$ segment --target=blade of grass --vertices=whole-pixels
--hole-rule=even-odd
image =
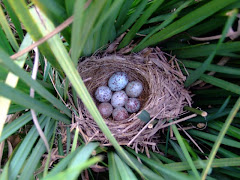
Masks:
[[[24,165],[24,167],[22,170],[19,180],[24,180],[29,179],[32,177],[33,177],[34,172],[43,154],[44,153],[46,152],[46,148],[42,139],[40,138],[34,148],[31,154],[28,158]],[[47,123],[44,130],[45,137],[46,137],[48,141],[49,141],[52,136],[54,131],[56,131],[56,127],[54,130],[55,124],[55,122],[53,121],[47,121]]]
[[[189,154],[181,136],[175,124],[174,124],[170,127],[172,127],[174,133],[181,148],[187,161],[193,172],[196,178],[200,179],[200,176],[194,164],[190,155]]]
[[[51,106],[41,102],[37,100],[32,98],[28,95],[18,90],[12,88],[0,82],[0,95],[11,100],[16,103],[21,105],[27,108],[29,108],[41,113],[45,114],[57,120],[59,120],[64,122],[68,124],[70,122],[69,118],[65,115],[62,114]]]
[[[128,162],[131,167],[135,169],[138,173],[142,175],[142,174],[134,164],[124,152],[123,150],[111,133],[111,132],[106,125],[93,100],[92,99],[83,81],[69,56],[67,51],[66,50],[59,37],[60,36],[54,36],[53,38],[49,40],[49,44],[52,49],[53,49],[59,63],[63,69],[71,83],[72,83],[73,88],[74,88],[84,104],[89,111],[99,127],[109,140],[122,157]],[[51,29],[55,29],[54,28],[53,24],[46,20],[46,24],[45,25]]]
[[[42,28],[40,30],[39,26],[42,24],[40,20],[37,23],[36,19],[34,19],[30,13],[26,3],[25,0],[13,1],[15,0],[8,0],[9,3],[14,10],[18,17],[24,25],[27,31],[31,36],[34,41],[36,41],[40,39],[45,35],[49,33],[47,30],[48,29]],[[61,69],[54,56],[53,53],[49,47],[48,42],[47,44],[46,42],[39,46],[39,48],[40,50],[43,55],[46,56],[47,60],[52,64],[52,66],[59,70],[59,71],[62,75],[61,70]]]
[[[2,6],[0,6],[0,23],[10,43],[15,51],[18,51],[19,47],[19,46],[12,32],[6,19],[6,17],[3,11]]]
[[[148,33],[146,37],[143,38],[139,44],[138,43],[136,47],[134,47],[134,49],[132,51],[136,52],[141,50],[142,49],[146,47],[144,43],[149,39],[151,38],[151,36],[158,32],[158,31],[162,29],[171,23],[178,15],[178,14],[192,2],[192,0],[189,1],[187,1],[180,6],[179,7],[178,9],[171,14],[167,15],[167,17],[164,22],[163,22],[158,26],[154,27],[153,30],[152,30]],[[152,28],[151,26],[150,28]]]
[[[70,167],[66,170],[57,174],[57,175],[49,177],[44,178],[43,180],[56,180],[63,179],[74,180],[77,178],[73,178],[72,174],[78,172],[79,174],[85,169],[97,163],[102,160],[102,157],[101,156],[97,156],[95,157],[94,157],[80,164],[76,164],[74,167]]]
[[[108,162],[109,176],[109,180],[121,180],[120,173],[117,168],[117,164],[116,166],[117,163],[114,158],[114,153],[112,152],[108,152]]]
[[[216,140],[209,156],[208,162],[202,173],[202,179],[205,179],[209,170],[211,167],[213,161],[218,149],[220,146],[229,127],[233,119],[238,111],[240,107],[240,98],[239,98],[233,108],[226,120],[223,127],[222,128]]]
[[[33,119],[32,118],[32,117],[30,112],[29,112],[25,113],[26,114],[20,116],[20,117],[15,119],[14,121],[9,124],[5,125],[5,127],[3,129],[2,134],[0,138],[0,142],[1,142],[6,139],[11,135],[15,133],[15,132],[26,124]]]
[[[212,71],[215,72],[228,74],[233,75],[240,75],[240,68],[237,68],[225,66],[216,65],[210,64],[207,68],[206,70],[208,71]],[[195,69],[201,66],[202,63],[194,61],[186,60],[181,60],[182,64],[183,63],[185,67],[189,68],[193,68]],[[180,66],[182,65],[180,64],[179,64]]]
[[[10,100],[3,97],[0,97],[0,137],[2,133],[2,129],[4,125],[11,102]],[[6,78],[5,83],[10,86],[14,88],[16,87],[19,79],[17,76],[10,72],[9,72]],[[23,49],[28,46],[32,43],[32,41],[29,35],[27,34],[24,39],[19,50],[21,51]],[[26,58],[27,58],[27,54],[25,54],[25,55],[19,58],[14,62],[18,65],[15,66],[19,66],[21,69],[24,66]],[[4,58],[0,56],[0,60],[2,58]],[[8,56],[7,53],[6,54],[5,52],[6,56]]]
[[[163,2],[165,0],[156,0],[152,1],[150,6],[145,10],[143,14],[136,22],[131,28],[130,31],[129,31],[121,42],[119,46],[118,47],[118,48],[122,48],[129,44],[135,36],[139,29],[145,24],[147,20],[158,8]]]
[[[14,53],[10,44],[3,31],[1,27],[0,30],[0,39],[1,37],[0,46],[3,50],[4,48],[4,51],[8,53],[10,55]],[[1,64],[1,60],[0,62]]]
[[[59,109],[63,111],[64,113],[70,117],[71,117],[71,114],[69,109],[59,100],[52,94],[48,91],[39,83],[31,78],[29,74],[20,68],[9,58],[7,54],[0,49],[0,60],[16,75],[28,85],[31,87],[43,97],[45,98],[55,106]]]
[[[169,38],[177,34],[186,30],[200,22],[212,15],[223,8],[232,3],[236,1],[237,0],[231,0],[227,1],[223,0],[212,0],[205,4],[199,8],[194,10],[178,20],[174,22],[159,32],[154,34],[149,40],[145,41],[144,46],[142,46],[142,48],[135,49],[135,51],[140,51],[143,47],[147,47],[148,46],[153,45]]]
[[[117,36],[118,36],[124,32],[135,22],[138,17],[139,19],[140,14],[142,13],[148,2],[147,0],[142,0],[137,6],[135,12],[130,15],[127,19],[125,23],[120,27],[119,28],[118,33],[117,31]]]
[[[119,172],[122,172],[120,173],[121,179],[128,180],[137,180],[136,176],[134,174],[128,166],[121,160],[117,154],[114,154],[115,161],[117,162],[116,164]]]
[[[37,138],[39,138],[39,135],[35,126],[33,126],[25,137],[24,139],[15,153],[10,162],[10,167],[9,167],[11,174],[9,175],[9,179],[16,179],[27,158],[33,147],[36,142]],[[41,117],[40,115],[39,122],[42,129],[50,119],[50,118],[47,117],[42,115]]]
[[[221,38],[219,40],[216,47],[212,53],[210,55],[204,62],[204,63],[193,72],[188,76],[185,82],[185,87],[187,87],[189,86],[199,78],[206,70],[209,65],[212,61],[217,51],[223,42],[229,30],[232,26],[236,18],[238,11],[239,10],[235,9],[230,12],[228,12],[230,17],[228,19],[224,27]]]
[[[8,0],[3,0],[3,2],[7,11],[7,12],[9,15],[11,19],[12,23],[13,23],[16,30],[21,41],[24,39],[24,36],[20,21],[19,20],[14,12],[12,8],[8,2]]]

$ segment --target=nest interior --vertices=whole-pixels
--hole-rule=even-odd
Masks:
[[[113,54],[115,55],[93,56],[79,63],[78,70],[85,83],[85,85],[95,101],[96,105],[100,104],[94,99],[94,94],[98,86],[107,85],[108,80],[114,72],[122,71],[127,73],[130,81],[137,80],[142,82],[144,89],[139,98],[141,105],[140,111],[131,115],[128,119],[121,121],[114,121],[112,117],[104,119],[107,125],[114,136],[121,145],[129,145],[129,141],[134,146],[139,145],[143,146],[150,145],[155,145],[160,139],[158,131],[167,120],[176,118],[183,113],[183,106],[191,106],[191,98],[188,91],[184,87],[185,76],[182,73],[175,58],[169,56],[158,49],[148,48],[136,54],[124,55]],[[86,142],[93,141],[100,141],[102,145],[110,145],[109,142],[105,136],[101,131],[88,111],[80,100],[79,100],[77,109],[81,116],[75,116],[75,117],[81,133]],[[152,119],[156,122],[153,127],[147,128],[146,123],[138,118],[138,116],[143,110],[147,111]]]

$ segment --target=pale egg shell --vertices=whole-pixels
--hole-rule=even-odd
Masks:
[[[127,110],[123,107],[118,107],[114,109],[112,115],[114,120],[119,121],[127,119],[129,116]]]
[[[112,114],[113,110],[113,108],[111,104],[109,103],[101,103],[98,107],[98,109],[101,114],[103,118],[107,118]]]
[[[119,91],[125,88],[128,83],[128,77],[126,73],[124,72],[117,72],[113,74],[110,78],[108,82],[108,84],[109,88],[113,91]]]
[[[100,102],[106,102],[110,101],[110,100],[112,96],[112,92],[109,87],[105,86],[101,86],[99,87],[98,87],[95,93],[95,95],[96,99]]]
[[[127,84],[129,85],[127,85],[125,90],[127,95],[132,98],[136,98],[137,97],[141,94],[143,90],[143,86],[141,82],[137,81],[132,81]]]
[[[123,90],[119,91],[118,91],[114,93],[113,93],[111,101],[112,106],[115,108],[119,106],[120,106],[120,107],[125,105],[126,101],[128,100],[128,96],[126,94]]]
[[[140,107],[140,101],[138,99],[134,98],[129,98],[126,103],[125,106],[126,110],[130,113],[134,113],[138,111],[139,111]]]

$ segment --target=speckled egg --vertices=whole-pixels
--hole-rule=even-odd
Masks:
[[[130,81],[126,87],[126,93],[129,97],[133,98],[137,97],[141,94],[143,90],[143,86],[141,82],[137,81],[131,81],[131,83]]]
[[[134,98],[129,98],[126,103],[125,106],[126,110],[130,113],[133,113],[137,112],[140,108],[140,101],[138,99]]]
[[[119,121],[127,119],[129,116],[127,110],[123,107],[118,107],[114,109],[112,115],[114,120]]]
[[[128,98],[127,94],[122,90],[120,91],[116,91],[118,92],[113,93],[111,101],[112,106],[115,108],[120,106],[120,107],[125,105],[126,101],[127,103]]]
[[[98,87],[95,93],[95,95],[96,99],[100,102],[106,102],[110,101],[110,100],[112,96],[112,92],[109,87],[105,86],[101,86],[99,87]]]
[[[125,88],[128,83],[128,77],[126,73],[124,72],[117,72],[113,74],[110,78],[108,82],[108,84],[109,88],[113,91],[119,91]]]
[[[98,107],[98,109],[101,114],[103,118],[107,118],[112,114],[113,110],[113,108],[111,104],[109,103],[101,103]]]

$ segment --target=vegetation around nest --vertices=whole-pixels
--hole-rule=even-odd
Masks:
[[[167,0],[103,0],[99,1],[73,0],[64,1],[52,0],[17,0],[0,0],[0,15],[0,160],[1,170],[0,179],[22,180],[35,179],[53,180],[64,179],[108,179],[112,180],[129,179],[176,179],[180,180],[191,179],[239,179],[240,175],[240,142],[240,112],[240,86],[239,41],[240,29],[239,0]],[[112,62],[111,66],[122,70],[133,67],[133,73],[128,72],[133,79],[139,79],[145,85],[145,91],[142,96],[143,108],[141,112],[131,117],[146,120],[146,124],[138,119],[143,125],[141,130],[122,144],[114,132],[105,124],[111,122],[102,118],[91,95],[99,83],[106,83],[96,71],[91,72],[92,68],[96,68],[99,61]],[[138,139],[146,129],[154,135],[154,141],[147,139],[148,146],[132,146],[137,142],[146,139]],[[88,118],[97,130],[86,136],[88,129],[80,124]],[[167,84],[164,91],[168,91],[171,103],[163,101],[160,88],[163,81]],[[103,69],[107,79],[114,70],[108,68]],[[101,131],[101,139],[94,139],[93,133]],[[171,108],[163,117],[158,117],[163,109]],[[124,62],[128,66],[123,68],[112,60]],[[165,75],[165,79],[158,79],[159,70]],[[100,143],[110,144],[112,146],[104,146]],[[84,60],[78,66],[79,59]],[[191,91],[191,98],[186,91]],[[101,66],[107,67],[106,62]],[[89,76],[100,76],[95,78]],[[176,88],[171,88],[177,84]]]

